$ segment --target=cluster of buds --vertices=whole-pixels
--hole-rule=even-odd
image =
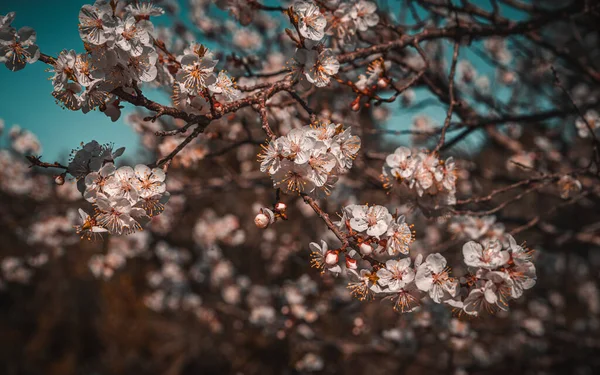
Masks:
[[[266,229],[270,225],[278,220],[287,220],[286,210],[287,206],[283,202],[279,202],[274,205],[272,210],[268,208],[261,208],[259,212],[255,217],[254,221],[256,226],[261,229]]]

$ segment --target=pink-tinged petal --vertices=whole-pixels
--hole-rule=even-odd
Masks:
[[[139,164],[135,166],[135,174],[137,178],[141,180],[145,180],[148,179],[152,172],[150,168],[147,166],[143,164]]]
[[[152,168],[152,174],[150,177],[150,181],[153,182],[164,182],[166,178],[166,175],[163,170],[158,168],[154,168],[153,170]]]

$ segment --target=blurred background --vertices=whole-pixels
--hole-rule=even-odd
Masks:
[[[594,143],[580,134],[582,113],[597,128],[600,93],[599,5],[594,1],[531,1],[501,0],[445,1],[423,0],[391,1],[376,1],[380,23],[364,33],[355,44],[339,46],[330,35],[327,42],[342,52],[451,24],[455,12],[463,23],[497,27],[498,34],[462,40],[456,76],[457,91],[466,105],[454,115],[443,155],[458,160],[457,198],[467,200],[513,184],[521,184],[507,193],[462,208],[476,211],[470,223],[480,237],[472,238],[464,228],[464,215],[426,215],[401,195],[384,191],[379,176],[386,156],[400,146],[433,149],[448,106],[432,87],[447,87],[453,41],[434,38],[421,44],[431,61],[423,77],[391,103],[363,104],[356,112],[350,107],[357,94],[335,81],[328,88],[306,94],[307,102],[321,117],[342,123],[362,138],[362,151],[350,173],[339,180],[330,197],[319,202],[333,218],[347,204],[373,202],[403,213],[417,232],[410,256],[441,252],[458,276],[465,272],[460,248],[466,240],[512,235],[534,251],[538,283],[505,311],[470,319],[447,307],[426,301],[416,312],[399,314],[383,301],[361,302],[351,297],[344,281],[310,267],[308,243],[324,240],[336,247],[336,239],[310,208],[297,196],[283,196],[290,218],[260,231],[253,220],[260,207],[270,207],[277,201],[270,177],[260,172],[256,156],[265,138],[257,114],[249,107],[211,123],[206,133],[192,142],[169,166],[168,190],[172,195],[164,213],[153,218],[147,230],[127,236],[107,236],[94,242],[79,238],[72,227],[80,223],[78,208],[90,209],[71,179],[61,186],[54,183],[57,171],[29,167],[25,155],[41,155],[44,161],[68,164],[71,150],[92,139],[128,149],[116,164],[150,163],[170,152],[183,138],[157,137],[153,132],[180,128],[184,124],[165,116],[154,122],[142,120],[151,113],[124,102],[120,118],[114,123],[100,110],[84,114],[55,104],[47,65],[37,62],[16,73],[0,68],[0,116],[2,123],[0,161],[0,374],[306,374],[430,374],[596,374],[600,369],[600,218],[597,168],[580,174],[578,194],[564,197],[564,188],[555,182],[533,186],[534,179],[592,165]],[[177,56],[193,41],[209,46],[240,86],[278,79],[256,77],[247,70],[268,74],[284,68],[296,49],[282,30],[290,23],[279,11],[258,11],[246,1],[156,1],[166,14],[152,18],[156,35]],[[33,26],[41,52],[55,57],[63,49],[85,51],[77,29],[79,8],[90,1],[2,1],[0,15],[15,11],[14,27]],[[269,110],[269,121],[278,135],[310,122],[301,106],[281,95]],[[407,82],[414,75],[416,53],[407,49],[383,56],[398,65],[389,72],[397,83]],[[143,86],[145,96],[170,105],[172,87]],[[366,61],[345,72],[344,78],[355,82],[368,73]],[[24,129],[35,135],[34,148],[23,150],[15,146]],[[556,85],[549,66],[557,68],[567,94]],[[319,1],[326,13],[346,1]],[[530,22],[521,34],[505,31]],[[273,0],[261,4],[274,7],[292,4]],[[249,14],[253,22],[240,22]]]

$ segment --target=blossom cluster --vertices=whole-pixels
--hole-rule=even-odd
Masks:
[[[329,249],[326,242],[322,241],[321,245],[314,243],[310,244],[312,260],[312,265],[322,270],[338,275],[342,273],[343,269],[339,263],[341,251],[346,253],[345,260],[346,269],[352,271],[357,269],[359,260],[364,257],[370,257],[385,254],[391,256],[408,255],[409,247],[414,240],[414,233],[411,225],[407,224],[403,215],[392,215],[386,207],[377,205],[370,206],[366,205],[349,205],[344,208],[340,219],[336,224],[340,231],[346,235],[351,240],[350,249]]]
[[[214,69],[218,62],[211,51],[201,44],[193,43],[183,51],[183,55],[177,57],[180,67],[175,76],[173,100],[176,106],[189,112],[196,113],[203,113],[207,111],[209,107],[209,96],[212,94],[220,94],[225,100],[230,101],[237,99],[242,93],[237,89],[232,78],[222,71],[216,75]]]
[[[99,108],[114,121],[120,116],[119,102],[115,95],[111,94],[112,90],[119,87],[132,88],[131,93],[138,82],[151,82],[157,77],[157,68],[158,54],[153,44],[153,24],[149,21],[149,17],[163,14],[163,10],[148,3],[139,3],[132,5],[117,4],[104,0],[98,0],[92,5],[83,5],[79,13],[79,34],[86,48],[86,53],[78,53],[73,50],[63,50],[52,63],[54,75],[51,80],[54,88],[52,94],[60,104],[71,110],[81,110],[85,113]]]
[[[206,110],[210,95],[218,94],[227,100],[233,100],[240,95],[232,79],[224,72],[214,73],[217,62],[204,46],[193,43],[178,57],[161,55],[163,42],[155,38],[156,33],[150,18],[165,13],[162,9],[146,2],[125,5],[122,1],[115,3],[104,0],[98,0],[92,5],[84,5],[79,12],[79,33],[86,50],[83,54],[72,50],[62,50],[55,59],[49,58],[53,69],[53,95],[59,104],[70,110],[81,110],[85,113],[98,108],[115,122],[121,114],[120,100],[112,91],[120,87],[130,95],[138,96],[138,84],[159,81],[163,85],[173,85],[174,99],[176,105],[192,112]],[[39,58],[40,53],[35,43],[35,30],[25,27],[17,32],[9,26],[15,14],[11,13],[2,18],[0,37],[0,59],[12,70],[20,70],[27,62],[32,63]]]
[[[452,276],[445,257],[438,253],[431,253],[424,258],[423,254],[418,254],[413,262],[408,251],[415,238],[415,234],[402,215],[393,215],[383,206],[351,205],[345,207],[337,226],[349,242],[348,246],[330,250],[326,241],[310,244],[313,266],[337,276],[342,274],[351,280],[348,287],[353,295],[362,301],[377,297],[391,301],[395,310],[403,312],[414,311],[426,296],[435,303],[445,303],[470,315],[478,315],[484,310],[493,312],[499,309],[506,309],[508,300],[518,298],[536,283],[535,267],[531,261],[531,251],[517,245],[513,237],[503,232],[499,235],[505,242],[488,236],[480,242],[470,241],[463,246],[464,261],[470,272],[460,278]],[[476,234],[473,225],[463,232],[474,238],[480,238],[488,232],[480,229]],[[493,218],[485,221],[490,229],[494,222]],[[340,264],[341,253],[345,254],[345,262]]]
[[[379,17],[377,13],[377,6],[375,2],[363,0],[353,0],[349,1],[341,1],[335,11],[329,16],[331,27],[327,32],[330,35],[334,36],[340,44],[356,44],[358,31],[363,32],[375,26],[379,23]]]
[[[166,189],[165,180],[166,176],[162,169],[139,164],[134,167],[126,166],[116,168],[114,160],[124,152],[124,147],[113,151],[112,145],[100,145],[96,140],[83,145],[80,149],[75,151],[67,169],[68,173],[77,179],[77,185],[84,198],[94,205],[94,214],[90,216],[83,210],[79,210],[83,224],[77,228],[78,232],[90,238],[105,232],[116,234],[129,234],[141,229],[152,217],[161,213],[170,196]]]
[[[467,314],[477,316],[483,311],[494,312],[500,309],[507,310],[509,299],[516,299],[522,296],[525,290],[532,288],[536,281],[536,269],[532,261],[532,252],[526,248],[517,244],[512,236],[507,235],[508,241],[507,246],[496,240],[485,240],[481,242],[471,241],[465,244],[462,250],[465,264],[469,267],[469,273],[464,277],[465,283],[457,299],[446,302],[456,308],[461,310]]]
[[[324,38],[327,21],[317,5],[309,1],[296,1],[290,9],[292,15],[291,19],[296,25],[300,36],[304,38],[302,45],[297,49],[293,58],[292,71],[295,78],[303,82],[303,79],[318,87],[323,87],[328,85],[330,81],[330,77],[338,73],[340,64],[331,50],[318,43]]]
[[[408,191],[413,196],[422,200],[429,199],[435,203],[441,205],[453,205],[456,201],[456,166],[453,158],[451,157],[443,161],[439,159],[435,153],[428,153],[423,151],[415,152],[405,147],[398,147],[394,153],[387,156],[383,168],[382,177],[385,183],[386,188],[392,188],[396,186]]]
[[[346,173],[351,167],[360,147],[360,137],[351,135],[351,128],[343,129],[343,125],[325,121],[292,130],[286,135],[273,140],[264,146],[259,156],[261,163],[260,170],[267,173],[272,177],[275,188],[280,188],[285,193],[313,193],[322,192],[328,195],[340,175]]]

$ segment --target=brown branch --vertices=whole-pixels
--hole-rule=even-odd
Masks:
[[[448,80],[449,82],[448,86],[449,98],[449,106],[443,126],[441,132],[440,138],[433,152],[435,153],[439,152],[439,151],[444,144],[447,130],[450,125],[451,120],[455,105],[457,104],[455,100],[454,85],[454,81],[459,51],[459,40],[457,39],[454,44],[453,54],[451,68]]]
[[[29,155],[25,158],[31,163],[30,168],[36,166],[46,168],[57,168],[61,169],[68,170],[68,167],[61,164],[57,162],[51,163],[43,162],[39,159],[42,157],[40,157]]]
[[[589,195],[589,191],[585,191],[573,198],[565,202],[563,202],[554,206],[542,214],[536,216],[529,221],[525,224],[514,229],[509,232],[513,236],[524,231],[531,228],[539,223],[542,217],[546,217],[551,215],[557,211],[558,209],[575,203],[582,199],[588,195]]]

